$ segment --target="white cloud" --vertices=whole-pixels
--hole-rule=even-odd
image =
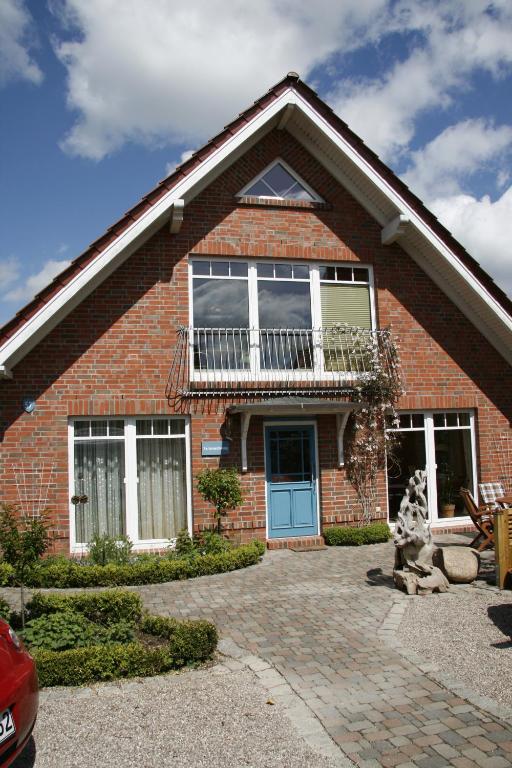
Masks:
[[[19,79],[23,79],[39,85],[44,76],[37,64],[31,59],[29,50],[30,46],[30,41],[29,37],[32,20],[24,5],[23,0],[0,0],[0,84]]]
[[[457,91],[471,88],[470,75],[478,70],[484,70],[499,78],[512,64],[512,4],[506,0],[499,0],[490,6],[487,0],[443,0],[442,4],[423,2],[419,0],[403,0],[395,5],[393,23],[397,33],[413,33],[417,36],[411,53],[378,78],[371,80],[342,80],[330,97],[340,115],[376,151],[388,160],[397,158],[414,136],[417,118],[427,110],[447,108]]]
[[[481,264],[485,270],[489,272],[500,286],[504,290],[512,297],[512,185],[494,203],[487,194],[480,199],[462,194],[433,200],[430,204],[430,208],[440,220]]]
[[[17,284],[4,294],[3,299],[5,301],[21,304],[27,302],[51,282],[54,277],[62,271],[69,265],[70,261],[59,261],[51,259],[44,263],[42,269],[38,272],[29,276],[20,282],[17,278],[19,278],[19,265],[16,275]]]
[[[422,149],[410,154],[410,167],[401,177],[419,197],[426,200],[454,195],[462,192],[461,184],[473,174],[484,168],[489,171],[492,163],[503,163],[506,152],[512,148],[512,126],[496,126],[483,119],[470,119],[448,127]],[[506,177],[501,174],[501,187],[506,183]]]
[[[165,171],[165,175],[168,176],[173,173],[176,168],[191,158],[195,150],[189,149],[181,153],[180,158],[178,162],[170,162],[166,164]]]
[[[68,105],[79,117],[61,145],[67,152],[98,160],[129,141],[158,145],[203,141],[240,110],[241,106],[258,96],[292,69],[304,76],[317,64],[339,50],[349,51],[385,30],[389,13],[388,0],[345,0],[342,4],[328,0],[262,0],[255,4],[242,0],[194,0],[184,5],[173,0],[152,0],[150,6],[137,0],[63,0],[54,12],[60,14],[65,25],[55,49],[68,74]]]
[[[20,272],[20,266],[19,261],[14,255],[0,261],[0,284],[4,290],[8,288],[19,278]]]

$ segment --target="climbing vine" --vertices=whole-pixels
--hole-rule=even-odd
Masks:
[[[393,443],[397,438],[397,433],[386,431],[386,424],[398,425],[396,405],[403,392],[398,346],[391,336],[390,329],[385,329],[377,335],[371,334],[361,335],[358,345],[357,353],[369,361],[369,371],[360,375],[354,391],[354,400],[361,405],[352,415],[349,427],[346,464],[348,477],[356,491],[361,511],[359,522],[362,526],[369,523],[376,517],[377,485],[378,473],[386,467],[386,456],[392,452]]]

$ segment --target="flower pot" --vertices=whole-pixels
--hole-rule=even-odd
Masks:
[[[443,504],[441,507],[441,517],[454,517],[455,511],[455,504]]]

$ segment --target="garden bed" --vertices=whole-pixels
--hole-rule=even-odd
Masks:
[[[212,623],[202,620],[184,620],[155,616],[143,612],[141,598],[135,593],[118,590],[111,590],[98,593],[86,593],[68,596],[36,593],[27,607],[27,623],[20,633],[36,662],[40,686],[77,685],[136,676],[154,676],[185,666],[201,663],[211,658],[217,645],[217,631]]]
[[[232,571],[256,564],[265,551],[265,544],[259,541],[254,541],[249,544],[228,548],[223,551],[203,553],[193,548],[187,553],[180,555],[172,551],[167,555],[146,555],[135,558],[133,562],[98,565],[88,561],[78,562],[64,557],[43,559],[34,566],[27,575],[25,582],[26,586],[34,588],[62,588],[113,587],[127,585],[141,585],[167,582]],[[14,569],[8,563],[0,562],[0,586],[15,586]]]

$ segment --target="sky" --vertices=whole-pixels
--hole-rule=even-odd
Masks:
[[[0,0],[0,326],[172,169],[290,71],[296,71],[412,189],[511,297],[512,287],[512,0],[257,0],[187,0]]]

